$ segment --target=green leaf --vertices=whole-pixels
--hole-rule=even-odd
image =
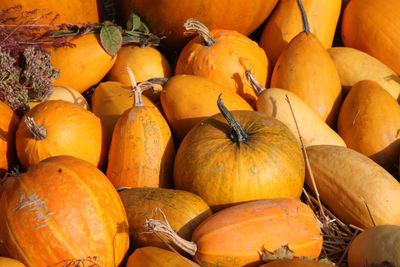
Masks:
[[[121,47],[122,43],[122,35],[118,27],[110,25],[105,25],[101,27],[100,33],[100,37],[101,43],[106,52],[112,56],[115,56]]]

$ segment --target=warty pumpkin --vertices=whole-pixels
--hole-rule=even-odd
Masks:
[[[30,168],[27,172],[15,177],[11,177],[12,181],[6,186],[0,200],[1,213],[0,222],[1,255],[12,257],[31,267],[68,265],[79,261],[97,263],[102,266],[113,267],[120,265],[128,250],[129,244],[128,223],[123,205],[114,187],[103,173],[91,164],[83,160],[64,155],[48,158]]]
[[[229,112],[223,104],[222,100],[218,97],[218,106],[223,114],[216,114],[198,124],[185,136],[178,149],[174,164],[174,180],[176,188],[192,192],[203,198],[213,210],[217,210],[244,202],[259,199],[283,197],[294,198],[299,198],[303,189],[305,167],[302,153],[295,137],[288,127],[278,120],[265,114],[253,111],[235,111]]]
[[[233,91],[240,95],[254,108],[257,97],[250,85],[246,82],[245,73],[246,70],[251,70],[261,84],[266,85],[267,83],[269,67],[268,59],[263,49],[259,47],[257,43],[246,36],[231,30],[218,29],[210,31],[201,23],[192,19],[190,19],[185,22],[186,29],[196,31],[199,35],[191,40],[182,50],[178,59],[175,70],[175,74],[188,74],[200,76],[211,79]]]
[[[351,0],[346,7],[342,18],[341,31],[342,40],[345,46],[355,48],[365,52],[376,58],[388,66],[396,73],[400,76],[400,51],[397,46],[400,42],[400,15],[399,17],[400,4],[400,0],[383,0],[379,1],[371,0]]]
[[[389,173],[375,162],[364,155],[349,148],[327,145],[317,145],[306,148],[310,164],[317,187],[321,201],[341,220],[345,223],[354,225],[364,229],[383,224],[400,224],[400,183]],[[306,174],[306,184],[313,191],[313,182],[308,171]]]
[[[0,177],[3,177],[6,172],[11,169],[14,164],[16,163],[17,157],[15,145],[15,134],[19,124],[19,118],[11,108],[6,104],[0,100]]]
[[[173,160],[175,156],[175,148],[171,132],[168,124],[165,119],[157,108],[149,106],[145,106],[142,100],[142,91],[153,87],[151,83],[139,85],[136,84],[132,71],[128,68],[131,78],[134,97],[134,102],[133,106],[122,114],[115,125],[109,149],[107,170],[106,174],[116,188],[123,187],[170,187],[172,184],[172,176]]]
[[[271,78],[270,87],[286,89],[296,94],[307,104],[330,126],[335,126],[336,121],[342,99],[341,86],[339,75],[332,60],[324,47],[315,35],[310,31],[306,14],[302,5],[301,0],[297,0],[302,15],[303,27],[303,31],[295,36],[281,53],[275,65]]]
[[[399,164],[400,142],[400,137],[399,133],[400,125],[400,107],[397,101],[385,90],[377,83],[373,81],[364,80],[357,83],[351,88],[342,105],[340,111],[337,124],[338,132],[344,140],[349,148],[351,148],[369,157],[389,171],[397,170]]]
[[[193,75],[183,75],[176,75],[168,79],[161,93],[160,97],[162,108],[174,134],[181,140],[196,124],[213,115],[220,112],[215,104],[220,93],[224,102],[229,110],[253,110],[251,106],[240,96],[225,87],[210,79]]]
[[[268,20],[264,28],[260,38],[260,45],[266,52],[272,67],[274,65],[282,51],[297,34],[302,31],[301,15],[298,11],[298,8],[296,0],[281,0],[269,19]],[[342,0],[327,0],[323,1],[317,0],[302,0],[305,11],[307,14],[311,32],[318,38],[325,49],[331,47],[334,37],[337,23],[339,18]]]
[[[261,255],[263,251],[273,251],[285,245],[295,253],[295,257],[308,256],[314,258],[320,254],[322,247],[322,238],[320,228],[313,212],[307,205],[296,199],[277,198],[279,199],[266,199],[248,202],[224,209],[207,218],[194,231],[191,242],[186,241],[171,231],[161,231],[166,228],[164,222],[150,220],[148,224],[148,230],[166,234],[172,239],[179,242],[185,249],[201,266],[218,266],[222,267],[245,266],[251,267],[261,265]]]
[[[74,103],[88,110],[89,110],[89,105],[85,98],[79,92],[74,89],[64,86],[53,86],[53,91],[49,97],[49,98],[45,100],[46,101],[49,100],[64,100],[69,102]],[[34,101],[30,101],[28,106],[32,109],[35,106],[45,101]]]
[[[18,158],[26,171],[32,165],[37,163],[46,158],[58,155],[71,155],[89,162],[96,167],[103,168],[105,163],[108,141],[105,136],[104,129],[99,118],[91,112],[75,104],[62,100],[49,100],[38,105],[25,114],[20,123],[16,132],[16,149]]]

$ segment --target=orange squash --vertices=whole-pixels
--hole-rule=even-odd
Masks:
[[[400,142],[400,137],[399,133],[400,125],[400,107],[394,98],[376,82],[365,80],[357,83],[351,88],[342,105],[338,120],[338,132],[344,140],[349,148],[351,148],[369,157],[389,171],[396,170],[399,164]]]
[[[301,16],[299,12],[296,0],[281,0],[271,16],[268,20],[264,28],[260,38],[260,45],[266,52],[272,66],[274,66],[281,52],[296,35],[302,31]],[[342,2],[341,0],[327,0],[323,1],[317,0],[303,0],[304,7],[308,17],[311,32],[318,38],[325,49],[331,47],[335,33],[336,26],[338,21]]]
[[[317,113],[328,125],[333,126],[335,125],[340,105],[342,101],[341,86],[339,75],[332,60],[324,47],[315,35],[310,30],[304,9],[300,6],[301,2],[298,0],[303,20],[303,31],[294,37],[280,55],[274,68],[271,79],[270,87],[285,89],[291,91],[297,95]]]
[[[285,259],[280,260],[275,260],[271,262],[264,264],[258,267],[333,267],[334,265],[314,260],[302,259]]]
[[[9,106],[4,103],[5,102],[0,101],[0,177],[3,177],[6,172],[11,169],[14,164],[16,163],[17,157],[15,145],[15,134],[19,124],[19,118]]]
[[[176,65],[175,74],[188,74],[200,76],[213,80],[242,96],[254,109],[257,97],[252,88],[246,81],[245,74],[245,70],[251,70],[257,79],[262,85],[266,85],[268,76],[269,66],[268,59],[263,49],[258,46],[258,44],[247,37],[235,31],[229,30],[218,29],[210,31],[203,25],[197,21],[189,20],[185,22],[186,29],[196,30],[199,35],[191,40],[183,49],[180,54]]]
[[[220,112],[215,104],[220,93],[226,105],[230,110],[253,110],[251,106],[240,96],[221,85],[209,79],[192,75],[175,75],[169,79],[165,85],[160,97],[162,107],[168,121],[175,135],[181,140],[196,124],[213,115]]]
[[[97,167],[102,168],[105,162],[108,140],[105,139],[104,130],[99,118],[91,112],[75,104],[62,100],[49,100],[38,105],[32,109],[22,118],[16,133],[16,149],[18,158],[23,166],[26,170],[32,165],[37,163],[46,158],[58,155],[70,155],[87,161]]]
[[[351,0],[347,5],[344,12],[342,20],[341,29],[342,39],[345,46],[355,48],[367,53],[376,58],[388,66],[396,73],[400,76],[400,51],[397,44],[400,43],[400,18],[398,10],[400,10],[400,1],[396,0],[383,0],[379,1],[371,0]]]
[[[0,206],[3,213],[0,217],[1,255],[14,258],[29,266],[35,267],[44,266],[58,266],[76,263],[80,258],[84,262],[94,261],[100,265],[110,267],[119,265],[128,251],[129,243],[128,224],[125,211],[117,192],[104,174],[90,163],[71,156],[59,156],[46,159],[30,168],[27,172],[17,177],[11,177],[12,181],[7,184],[0,200]]]
[[[64,86],[53,86],[53,91],[52,93],[47,100],[64,100],[69,102],[74,103],[88,110],[89,110],[89,106],[85,98],[79,92],[74,89]],[[35,106],[39,104],[44,101],[32,101],[28,103],[31,109]]]
[[[195,126],[184,138],[178,149],[174,164],[174,180],[176,188],[192,192],[203,198],[213,210],[217,210],[244,202],[259,199],[283,197],[294,198],[299,198],[303,189],[305,167],[302,153],[296,139],[287,126],[281,122],[265,114],[253,111],[228,111],[219,97],[218,106],[222,113],[214,115]]]
[[[101,45],[98,34],[86,34],[72,42],[77,46],[73,47],[50,48],[46,49],[50,52],[51,57],[50,61],[54,68],[60,70],[59,78],[53,82],[53,85],[58,86],[65,86],[73,88],[81,93],[91,87],[97,84],[107,73],[111,68],[116,60],[117,56],[113,57],[106,53],[106,52]]]
[[[25,267],[25,265],[19,261],[16,260],[11,258],[5,257],[0,256],[0,266],[5,267]]]
[[[158,109],[154,107],[145,106],[142,100],[142,92],[147,87],[135,85],[133,74],[129,68],[132,78],[132,82],[134,97],[134,102],[133,107],[125,111],[120,117],[115,125],[109,149],[107,170],[106,174],[116,188],[123,187],[169,187],[172,183],[172,173],[173,161],[175,154],[175,148],[171,132],[167,122]]]

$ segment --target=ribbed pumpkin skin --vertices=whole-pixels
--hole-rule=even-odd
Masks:
[[[242,96],[251,105],[255,108],[257,97],[254,91],[245,78],[245,71],[250,69],[257,79],[264,87],[267,83],[269,67],[268,59],[264,51],[258,44],[247,37],[237,32],[228,30],[214,30],[210,32],[216,42],[211,47],[204,45],[202,38],[198,36],[191,40],[183,49],[180,54],[176,65],[175,74],[188,74],[195,75],[211,79]]]
[[[299,198],[303,187],[305,171],[304,160],[299,146],[295,137],[283,123],[264,114],[252,111],[231,111],[232,115],[240,122],[243,128],[250,136],[245,142],[239,145],[228,138],[231,131],[228,124],[221,114],[217,114],[196,125],[184,138],[178,149],[174,164],[174,180],[176,188],[192,192],[203,198],[214,211],[243,202],[260,199],[282,197]]]
[[[19,124],[19,118],[8,105],[1,101],[0,102],[0,177],[2,177],[13,165],[16,161],[17,157],[15,145],[15,135],[17,128]]]
[[[365,229],[373,226],[373,222],[363,199],[366,201],[376,224],[378,225],[387,224],[400,224],[400,184],[393,176],[380,166],[367,157],[351,149],[337,146],[321,145],[307,147],[307,152],[315,179],[321,200],[337,217],[347,224],[352,224]],[[309,188],[313,188],[311,179],[307,173],[306,178],[306,183]]]
[[[301,15],[296,0],[281,0],[266,24],[260,38],[260,45],[266,52],[266,53],[273,67],[282,51],[295,36],[303,30]],[[316,35],[326,49],[332,46],[333,39],[341,8],[341,0],[327,0],[323,1],[317,0],[303,0],[302,2],[308,17],[311,32]]]
[[[225,104],[229,110],[254,110],[242,97],[217,83],[209,79],[192,75],[175,75],[169,79],[160,95],[161,105],[168,121],[175,135],[181,140],[196,124],[213,115],[219,113],[219,109],[215,104],[220,93]]]
[[[274,68],[271,79],[270,87],[286,89],[294,93],[298,96],[316,112],[328,125],[333,126],[336,121],[342,99],[340,78],[333,62],[326,50],[316,36],[311,33],[302,32],[295,37],[282,52]]]
[[[119,194],[126,210],[129,224],[129,231],[131,238],[131,243],[136,247],[155,246],[161,248],[166,248],[165,244],[154,234],[142,234],[146,231],[145,224],[146,220],[152,218],[152,219],[163,220],[163,218],[159,211],[155,211],[157,207],[165,214],[173,230],[181,237],[187,240],[191,239],[194,229],[203,221],[212,214],[211,210],[204,200],[198,196],[187,191],[161,188],[131,188],[133,189],[122,190]]]
[[[142,248],[136,249],[129,257],[126,267],[177,267],[188,266],[190,265],[186,262],[174,252],[156,247],[149,246]],[[187,259],[193,266],[200,267],[199,265]]]
[[[264,264],[258,267],[333,267],[334,265],[314,260],[300,259],[292,259],[288,260],[275,260],[269,263]]]
[[[235,30],[245,35],[249,35],[253,31],[262,24],[272,11],[278,0],[253,0],[244,2],[239,0],[222,0],[218,1],[208,0],[171,0],[167,1],[157,0],[116,0],[117,9],[123,23],[127,21],[133,6],[135,12],[140,16],[154,34],[166,36],[167,38],[161,41],[169,47],[182,47],[191,38],[184,35],[184,29],[182,26],[185,20],[190,18],[194,18],[204,23],[210,29],[230,29]]]
[[[173,161],[175,154],[175,149],[174,144],[169,126],[159,110],[154,107],[139,106],[126,110],[120,117],[115,125],[109,149],[107,170],[106,174],[116,188],[123,187],[169,187],[172,183],[172,175]]]
[[[356,49],[348,47],[334,47],[327,50],[333,60],[340,77],[343,91],[347,94],[351,87],[361,80],[371,80],[378,83],[396,99],[399,100],[400,90],[400,79],[394,71],[377,59],[371,56],[366,53]]]
[[[86,34],[72,42],[77,46],[73,47],[63,47],[55,49],[51,48],[48,49],[51,55],[51,59],[50,61],[54,68],[60,70],[60,75],[58,79],[52,83],[56,86],[65,86],[73,88],[81,93],[90,87],[96,85],[107,73],[113,65],[117,57],[112,58],[102,47],[99,38],[98,34]]]
[[[70,156],[57,156],[45,160],[31,167],[27,172],[22,174],[6,187],[1,197],[0,204],[2,212],[0,218],[0,234],[2,242],[2,255],[13,257],[29,266],[61,266],[71,260],[97,256],[97,261],[107,267],[118,266],[127,252],[129,245],[128,223],[123,205],[116,191],[105,175],[91,164]]]
[[[207,219],[197,227],[193,234],[192,240],[196,242],[198,249],[194,257],[197,262],[202,266],[259,266],[261,262],[260,252],[264,249],[268,251],[273,251],[284,245],[288,245],[290,249],[294,251],[297,257],[303,256],[318,257],[322,248],[322,239],[321,232],[314,214],[308,206],[296,199],[268,199],[249,202],[225,209],[216,213]]]
[[[400,0],[384,0],[380,1],[370,0],[351,0],[346,7],[343,15],[341,29],[343,44],[348,47],[352,47],[358,49],[367,53],[381,61],[399,75],[400,73],[400,51],[397,44],[400,43],[400,18],[398,10],[400,10]]]
[[[16,260],[11,258],[5,257],[1,257],[0,255],[0,266],[5,267],[25,267],[25,265],[19,261]]]
[[[354,85],[346,97],[340,110],[338,121],[338,133],[342,136],[348,147],[353,149],[371,158],[386,169],[390,171],[397,169],[400,150],[400,138],[399,134],[400,124],[400,108],[396,100],[375,81],[361,81]]]
[[[62,100],[49,100],[38,105],[25,114],[25,116],[32,116],[37,125],[46,127],[47,137],[41,140],[35,140],[32,134],[24,122],[23,117],[16,132],[16,149],[18,157],[26,171],[32,165],[37,163],[46,158],[59,155],[70,155],[85,160],[102,169],[105,162],[108,140],[106,140],[103,127],[99,118],[91,112],[86,110],[75,104]]]
[[[79,92],[74,89],[64,86],[53,86],[53,91],[49,98],[46,100],[64,100],[69,102],[74,103],[88,110],[89,110],[89,106],[86,100]],[[43,102],[44,101],[30,101],[29,105],[31,109],[35,106]]]
[[[398,249],[400,245],[400,226],[396,225],[380,225],[366,230],[359,234],[351,243],[348,254],[348,261],[349,267],[363,267],[369,264],[380,264],[386,261],[391,264],[390,266],[400,266],[400,255]]]

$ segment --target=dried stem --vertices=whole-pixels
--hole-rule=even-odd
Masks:
[[[309,24],[305,10],[301,0],[297,0],[297,3],[301,13],[303,28],[303,32],[308,33],[310,33],[310,29]]]
[[[260,96],[262,92],[263,92],[267,89],[259,83],[254,75],[251,71],[252,70],[246,70],[245,72],[246,78],[250,84],[257,95],[258,96]]]
[[[32,134],[35,140],[42,140],[46,138],[47,136],[47,131],[45,127],[46,126],[38,126],[34,120],[33,117],[27,116],[26,116],[24,120],[24,122],[29,130]]]
[[[132,87],[133,89],[134,101],[134,105],[132,106],[136,107],[145,106],[143,101],[142,94],[145,91],[151,89],[155,91],[157,91],[158,90],[155,85],[150,82],[142,82],[138,84],[130,67],[128,66],[127,65],[127,70],[130,78]]]
[[[376,223],[373,216],[371,211],[367,202],[363,197],[359,197],[364,203],[366,207],[370,217],[374,226],[376,226]]]
[[[184,26],[186,30],[185,34],[189,34],[193,32],[193,31],[198,33],[197,34],[203,39],[205,45],[208,46],[212,46],[216,42],[214,38],[212,37],[210,32],[208,28],[205,25],[193,18],[189,18],[184,22]]]

